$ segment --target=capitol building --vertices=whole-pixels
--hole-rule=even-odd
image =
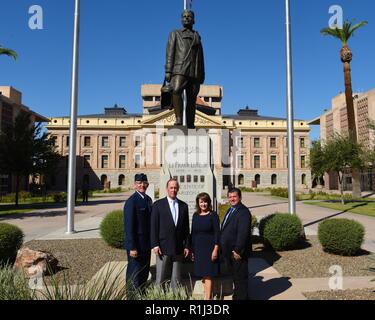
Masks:
[[[92,189],[109,188],[132,188],[135,173],[143,172],[148,175],[149,182],[159,190],[161,182],[161,171],[163,155],[162,140],[168,130],[172,129],[175,122],[174,111],[160,108],[160,93],[161,85],[142,85],[141,91],[143,106],[142,114],[129,114],[125,108],[116,105],[105,109],[103,114],[81,115],[77,121],[77,183],[78,189],[86,180]],[[258,111],[245,106],[235,114],[226,115],[222,113],[223,86],[202,85],[197,99],[196,130],[205,130],[212,140],[214,161],[213,168],[217,182],[224,189],[229,186],[261,188],[272,187],[287,187],[288,168],[287,149],[287,119],[259,115]],[[295,148],[296,182],[297,189],[311,188],[311,172],[308,166],[308,159],[310,144],[309,134],[310,130],[308,122],[303,120],[295,120]],[[54,137],[58,152],[65,157],[51,182],[53,190],[66,190],[69,146],[69,117],[50,118],[47,129]],[[200,179],[202,177],[178,177],[184,181]]]

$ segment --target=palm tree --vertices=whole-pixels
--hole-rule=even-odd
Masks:
[[[336,28],[325,28],[321,30],[321,34],[331,36],[340,40],[342,44],[342,47],[340,52],[341,60],[344,65],[345,90],[347,110],[349,133],[354,140],[357,141],[357,134],[356,129],[354,108],[351,75],[351,69],[350,64],[352,60],[353,56],[352,52],[348,46],[348,41],[353,35],[355,31],[368,23],[367,21],[363,21],[353,26],[351,22],[346,21],[344,24],[342,29]]]
[[[353,56],[352,52],[349,47],[348,44],[349,39],[353,36],[355,31],[363,26],[367,25],[369,23],[367,21],[363,21],[353,26],[351,22],[345,21],[342,28],[325,28],[321,30],[321,34],[331,36],[340,40],[342,44],[342,47],[340,52],[341,60],[344,65],[345,90],[347,111],[349,137],[350,136],[354,142],[357,142],[357,132],[356,127],[354,106],[350,64],[352,60]],[[360,175],[359,171],[353,168],[352,173],[353,197],[361,197]]]
[[[0,45],[0,55],[6,55],[12,57],[16,60],[18,56],[16,52],[10,49],[5,48]]]

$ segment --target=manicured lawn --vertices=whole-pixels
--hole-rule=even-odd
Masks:
[[[306,201],[305,204],[313,205],[332,209],[337,210],[363,215],[374,217],[375,217],[375,202],[373,201],[367,201],[349,202],[344,205],[343,205],[339,202],[327,202],[329,201],[314,202]]]
[[[33,203],[24,204],[20,204],[17,209],[14,204],[0,204],[0,217],[8,215],[19,214],[25,213],[29,213],[35,210],[42,209],[50,208],[51,207],[55,207],[56,205],[55,203],[51,202],[50,203],[46,202],[47,203],[37,203],[31,204]]]

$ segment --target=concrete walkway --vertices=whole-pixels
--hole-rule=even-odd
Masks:
[[[71,235],[65,235],[66,227],[66,207],[55,207],[47,209],[33,211],[29,213],[17,214],[9,216],[0,217],[0,222],[13,224],[21,228],[25,235],[25,242],[40,239],[46,240],[57,239],[77,239],[100,238],[99,230],[99,226],[103,218],[110,212],[114,210],[122,210],[126,199],[131,195],[131,192],[116,194],[104,194],[94,198],[87,204],[76,206],[75,215],[75,229],[78,233]]]
[[[316,235],[317,233],[319,223],[329,218],[345,218],[354,220],[359,222],[366,228],[365,240],[362,248],[371,252],[375,252],[375,218],[373,217],[350,213],[306,204],[302,202],[297,202],[297,213],[305,227],[305,231],[307,235]],[[288,200],[274,198],[270,196],[254,193],[244,193],[243,198],[244,204],[249,207],[252,213],[259,218],[276,212],[287,213],[288,211]]]

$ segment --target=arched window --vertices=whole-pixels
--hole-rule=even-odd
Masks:
[[[106,183],[107,183],[108,179],[107,175],[102,175],[101,178],[101,183],[102,187],[105,187]]]
[[[121,174],[118,179],[118,184],[119,186],[123,186],[125,183],[125,176],[122,174]]]
[[[307,184],[306,181],[307,183],[306,178],[306,174],[302,174],[301,181],[303,185],[306,185]]]
[[[260,185],[261,179],[261,177],[258,173],[256,176],[255,174],[255,179],[257,186]]]
[[[277,183],[277,175],[275,174],[274,173],[271,177],[271,183],[272,185],[276,185]]]
[[[238,177],[238,185],[244,185],[244,175],[242,174],[241,173]]]

